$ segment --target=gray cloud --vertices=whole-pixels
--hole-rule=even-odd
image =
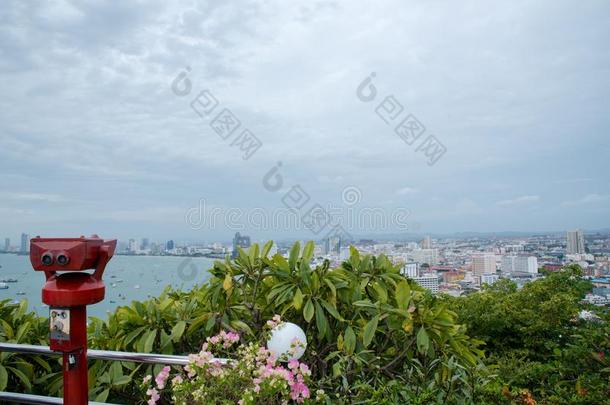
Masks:
[[[261,188],[261,177],[279,160],[287,185],[302,184],[317,202],[338,201],[345,185],[358,185],[366,206],[407,207],[423,232],[485,230],[592,228],[605,227],[610,208],[598,200],[610,192],[606,166],[610,153],[607,141],[610,55],[607,51],[609,3],[597,0],[575,6],[568,1],[514,2],[410,2],[380,1],[374,7],[358,2],[185,2],[4,2],[0,15],[0,72],[4,96],[0,101],[0,175],[5,191],[14,196],[54,196],[55,200],[1,197],[0,221],[10,237],[24,231],[35,233],[97,232],[117,235],[209,239],[227,238],[229,232],[188,229],[179,214],[204,198],[224,207],[280,207],[280,197]],[[191,97],[179,98],[170,92],[170,82],[186,66],[193,68],[190,77],[196,90],[207,88],[265,143],[262,149],[247,162],[188,107]],[[374,70],[379,99],[391,94],[445,144],[448,151],[434,167],[427,166],[424,156],[405,144],[374,112],[376,103],[364,104],[354,96],[357,85]]]

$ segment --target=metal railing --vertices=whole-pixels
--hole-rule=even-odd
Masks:
[[[152,364],[181,365],[187,365],[189,361],[187,356],[158,354],[125,352],[88,349],[87,352],[88,359],[93,359],[117,361],[125,361]],[[49,397],[27,394],[7,392],[0,392],[0,401],[5,401],[29,404],[63,404],[62,398],[54,397]],[[43,355],[50,356],[61,356],[63,353],[53,351],[47,346],[8,343],[4,342],[0,342],[0,352],[13,352],[25,354]],[[217,358],[215,360],[221,364],[226,365],[231,363],[231,359]],[[102,404],[90,401],[89,404],[100,405]]]

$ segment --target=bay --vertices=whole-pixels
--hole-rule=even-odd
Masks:
[[[103,277],[106,287],[106,293],[103,302],[87,306],[87,314],[105,319],[108,311],[112,311],[118,306],[127,305],[133,300],[141,301],[153,297],[159,296],[167,285],[184,291],[192,289],[196,285],[201,285],[211,277],[208,271],[213,265],[214,259],[167,256],[115,256],[110,260]],[[29,256],[23,256],[12,254],[0,254],[0,279],[18,279],[13,283],[7,283],[9,289],[0,289],[0,300],[8,299],[17,302],[27,299],[29,308],[41,316],[48,316],[48,307],[41,302],[41,290],[45,281],[44,273],[40,271],[34,271],[30,263]]]

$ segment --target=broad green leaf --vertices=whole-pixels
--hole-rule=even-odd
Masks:
[[[314,248],[314,242],[312,241],[308,241],[305,245],[303,250],[302,257],[303,261],[307,263],[309,263],[311,260],[313,256]]]
[[[5,367],[12,372],[28,390],[32,390],[30,389],[32,388],[30,379],[20,370],[14,367],[10,367],[9,366]]]
[[[356,267],[359,265],[360,261],[360,255],[358,250],[352,245],[351,244],[349,248],[350,254],[350,262]]]
[[[96,396],[95,401],[96,402],[98,402],[105,403],[108,397],[110,390],[110,388],[104,389],[101,393]]]
[[[328,322],[323,310],[319,303],[316,301],[315,305],[316,313],[315,312],[316,318],[316,324],[318,331],[318,338],[321,339],[325,334],[327,330],[328,326]]]
[[[261,255],[262,258],[267,258],[268,255],[270,251],[273,246],[274,242],[271,240],[267,242],[263,247]]]
[[[388,298],[388,295],[386,289],[381,285],[377,283],[375,283],[374,285],[373,283],[373,288],[377,294],[378,298],[381,303],[386,303]]]
[[[123,376],[122,367],[120,362],[114,361],[116,362],[112,362],[109,371],[112,383],[113,383],[117,380]]]
[[[332,281],[330,279],[326,278],[324,278],[324,281],[331,291],[333,297],[336,297],[336,288]]]
[[[396,299],[397,307],[402,310],[407,310],[409,305],[411,289],[408,283],[405,279],[396,285],[395,294]]]
[[[227,291],[231,289],[233,284],[233,280],[230,274],[227,274],[224,279],[223,284],[223,288],[226,292]]]
[[[305,305],[303,309],[303,316],[305,320],[309,323],[313,317],[314,313],[314,306],[310,298]]]
[[[174,342],[176,342],[180,340],[184,332],[186,326],[186,322],[184,321],[178,321],[174,326],[172,329],[171,333],[171,337]]]
[[[130,382],[131,381],[131,377],[127,375],[124,375],[122,376],[114,381],[113,380],[113,385],[118,386],[126,384]]]
[[[244,322],[240,320],[231,320],[230,325],[236,330],[252,334],[252,331],[250,327]]]
[[[157,334],[157,330],[151,330],[148,334],[148,335],[144,344],[144,352],[147,353],[153,352],[152,351],[155,339]]]
[[[365,348],[370,344],[376,332],[380,315],[379,314],[375,316],[365,325],[363,333],[363,344]]]
[[[250,247],[249,252],[249,257],[252,264],[256,263],[255,262],[255,259],[259,257],[259,247],[257,243],[255,243]]]
[[[344,320],[342,316],[339,313],[336,308],[326,301],[324,300],[320,300],[320,304],[325,308],[328,313],[332,315],[335,319],[342,321]]]
[[[342,372],[342,370],[341,366],[339,362],[337,362],[333,364],[332,369],[333,373],[333,377],[337,377],[341,376]]]
[[[356,343],[356,336],[351,326],[348,326],[345,331],[344,336],[344,346],[345,352],[349,355],[353,354],[355,349]]]
[[[203,314],[192,321],[188,328],[187,333],[188,334],[190,335],[199,330],[199,329],[209,318],[209,314]]]
[[[214,326],[216,322],[216,317],[217,316],[213,315],[207,320],[205,328],[206,331],[210,331]]]
[[[429,338],[427,333],[424,327],[421,327],[418,333],[417,334],[417,343],[418,351],[423,354],[427,352],[429,348]]]
[[[2,319],[0,319],[0,323],[4,332],[5,337],[6,335],[7,340],[9,340],[13,339],[14,333],[13,329],[10,325],[9,323]]]
[[[0,365],[0,391],[4,391],[4,390],[7,386],[8,378],[8,374],[4,366]]]
[[[288,262],[283,256],[278,253],[276,253],[273,257],[273,262],[278,269],[286,273],[290,273],[290,267]]]
[[[295,269],[297,260],[298,260],[300,249],[300,244],[297,240],[291,249],[289,256],[289,266],[291,270]]]
[[[303,299],[303,295],[300,289],[301,288],[297,288],[293,298],[293,306],[296,310],[300,310],[302,306]]]

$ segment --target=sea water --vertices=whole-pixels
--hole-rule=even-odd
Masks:
[[[88,306],[87,314],[105,319],[108,311],[113,311],[117,306],[128,305],[133,300],[145,300],[151,297],[159,296],[165,287],[170,285],[176,289],[189,290],[196,285],[201,285],[210,278],[209,270],[213,265],[214,259],[166,256],[114,256],[107,266],[103,277],[106,287],[105,297],[102,302]],[[41,302],[41,290],[45,281],[44,272],[33,271],[28,255],[0,254],[0,279],[18,279],[13,283],[7,283],[9,289],[0,289],[0,300],[9,299],[16,302],[27,300],[29,305],[29,309],[41,316],[48,316],[48,307]]]

